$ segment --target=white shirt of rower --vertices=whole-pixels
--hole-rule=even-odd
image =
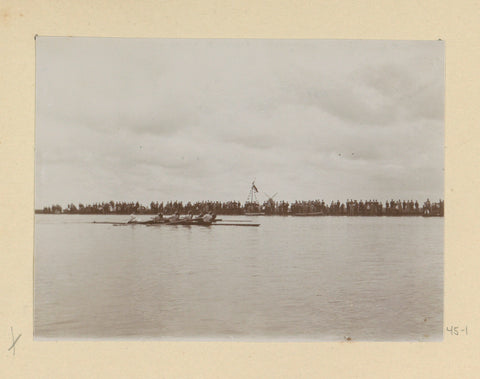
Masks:
[[[163,220],[163,215],[159,214],[151,219],[153,220],[151,221],[158,222]]]
[[[211,222],[213,217],[212,216],[212,215],[208,213],[204,215],[202,219],[203,219],[204,222]]]

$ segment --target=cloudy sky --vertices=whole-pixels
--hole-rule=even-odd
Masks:
[[[444,43],[440,41],[269,40],[63,38],[57,37],[37,37],[36,45],[36,208],[57,204],[101,202],[111,200],[143,202],[177,200],[246,200],[251,182],[255,178],[263,201],[265,192],[284,200],[307,199],[342,200],[353,199],[443,199],[444,127]]]

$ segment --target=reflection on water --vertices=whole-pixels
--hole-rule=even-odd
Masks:
[[[389,218],[339,217],[259,217],[254,219],[262,224],[259,228],[178,226],[118,226],[91,223],[91,221],[124,220],[126,216],[37,215],[35,235],[35,338],[115,338],[279,340],[343,340],[347,335],[354,340],[441,340],[443,327],[443,219],[414,217]]]

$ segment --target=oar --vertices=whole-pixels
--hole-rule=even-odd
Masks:
[[[119,222],[102,222],[94,221],[91,223],[98,224],[106,224],[118,226],[116,225],[135,225],[140,223],[135,223]]]
[[[237,222],[241,223],[252,222],[252,220],[242,220],[226,219],[220,219],[218,220],[214,220],[214,222],[220,221],[231,222]]]

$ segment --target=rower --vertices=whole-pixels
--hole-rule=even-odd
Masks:
[[[136,217],[132,214],[131,216],[130,214],[130,218],[127,223],[134,223],[136,221]]]
[[[174,222],[172,223],[179,221],[179,215],[180,214],[176,213],[174,215],[170,217],[168,221],[171,223]]]
[[[202,218],[203,222],[207,223],[211,223],[213,219],[213,217],[208,211]]]
[[[163,214],[161,213],[160,213],[151,220],[155,223],[160,223],[164,222]]]

